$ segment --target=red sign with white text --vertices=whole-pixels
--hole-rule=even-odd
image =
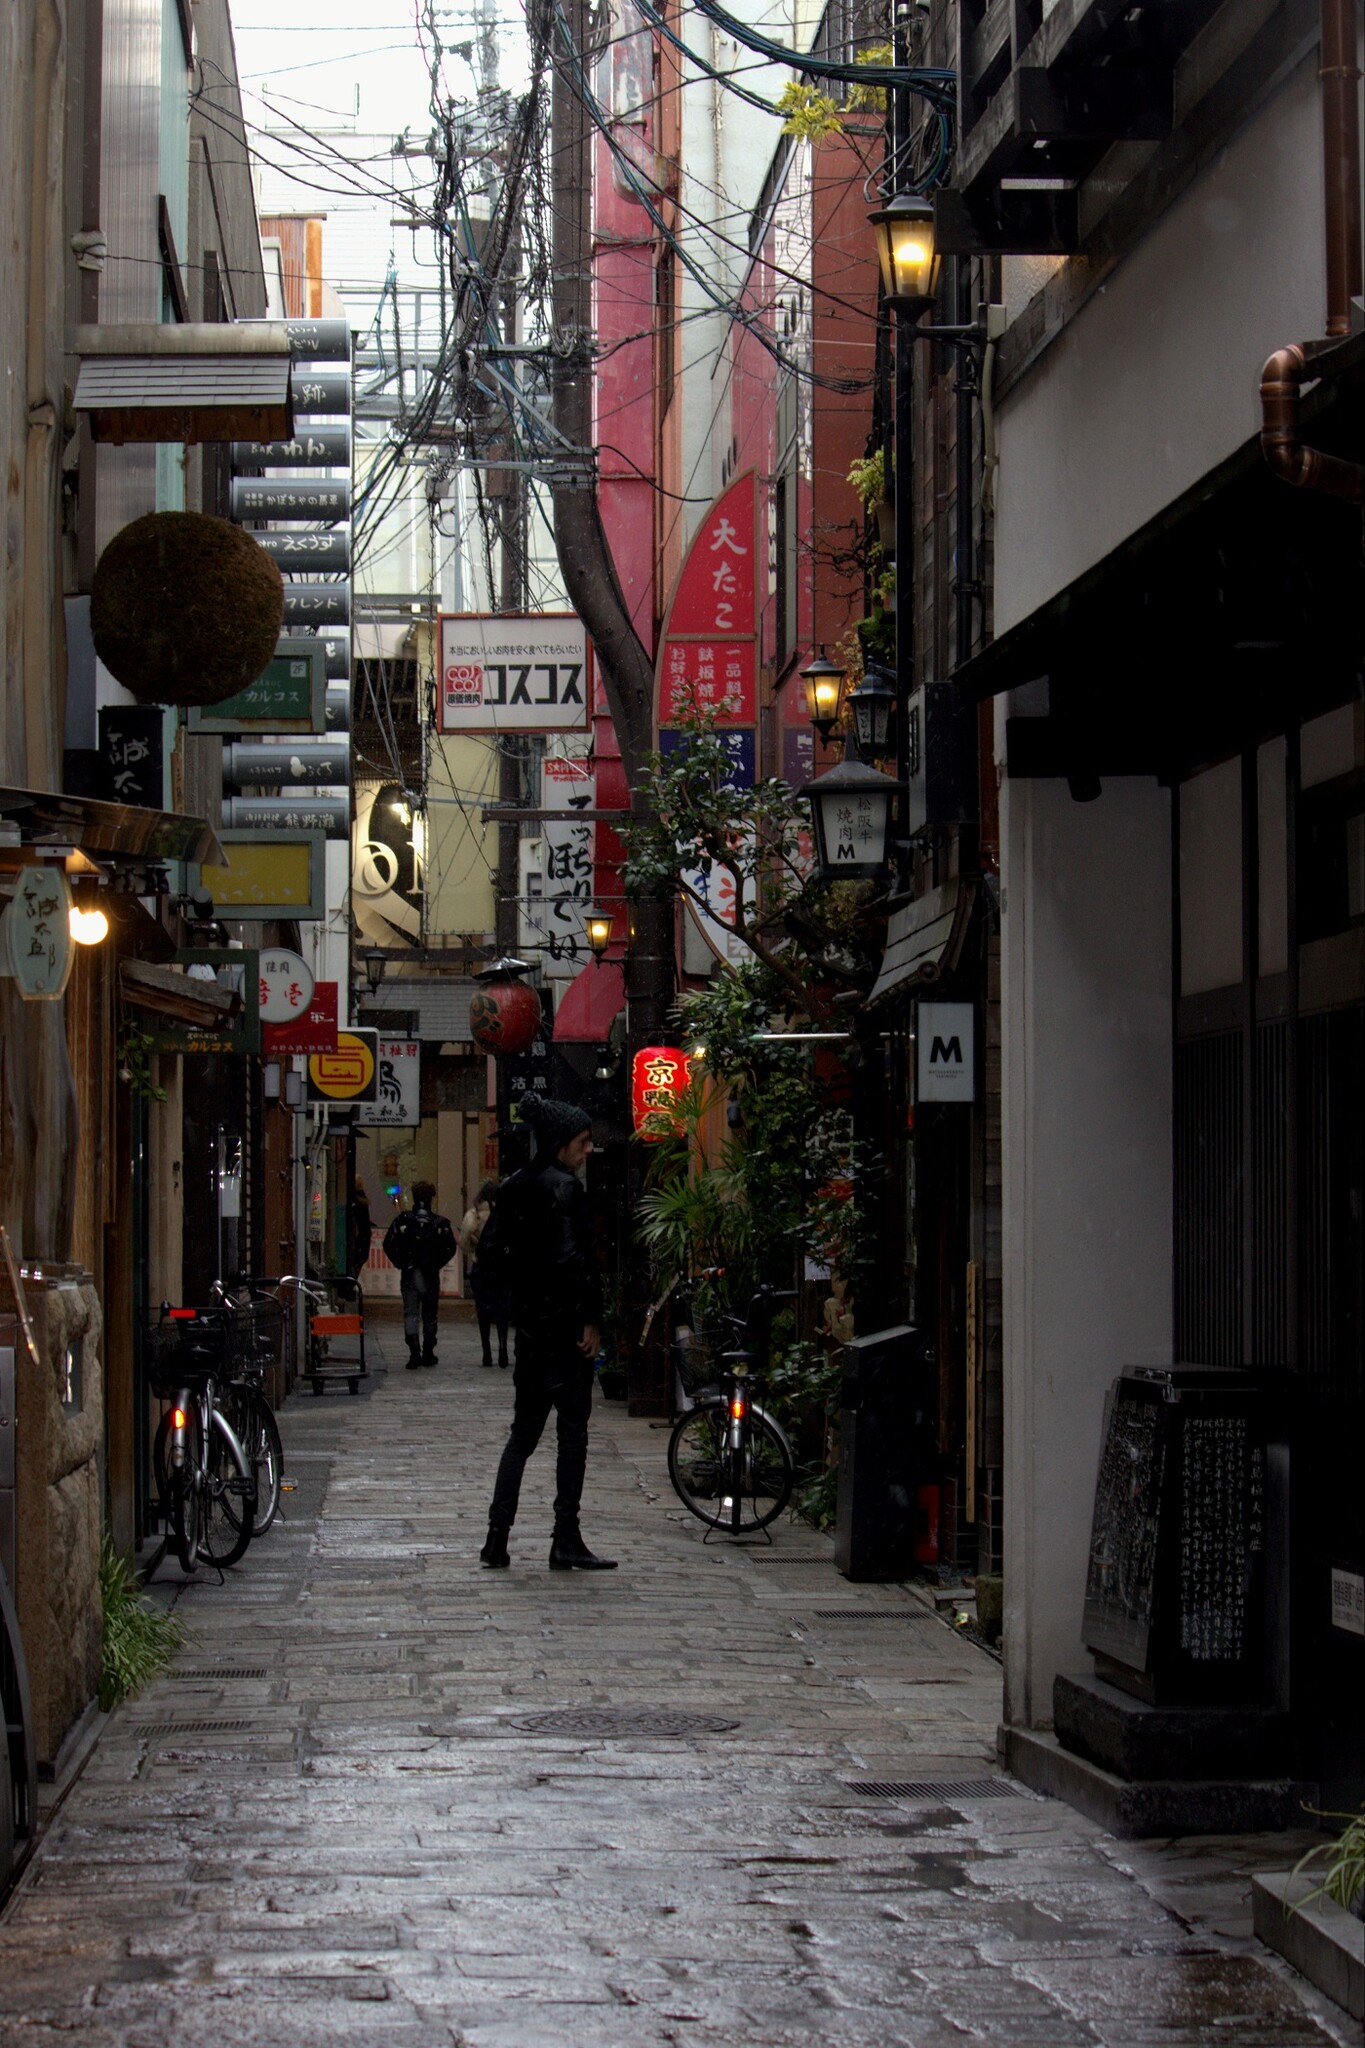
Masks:
[[[285,1024],[262,1026],[262,1056],[266,1059],[274,1059],[287,1054],[317,1054],[336,1051],[338,1031],[338,984],[334,981],[320,981],[315,983],[309,1007],[306,1013]]]
[[[756,627],[757,577],[756,474],[748,471],[715,500],[692,538],[674,593],[666,629],[668,635],[752,638]]]

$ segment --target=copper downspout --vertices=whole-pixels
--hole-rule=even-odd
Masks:
[[[1351,300],[1362,292],[1360,194],[1361,172],[1358,104],[1357,19],[1356,0],[1321,0],[1320,26],[1321,90],[1324,163],[1324,213],[1328,338],[1345,337],[1351,330]]]
[[[1360,199],[1361,168],[1358,108],[1357,0],[1320,0],[1320,65],[1324,169],[1324,228],[1328,340],[1344,337],[1351,332],[1352,302],[1363,290]],[[1267,361],[1261,375],[1262,449],[1267,465],[1285,482],[1365,505],[1365,468],[1304,446],[1300,439],[1299,404],[1302,381],[1309,372],[1307,347],[1295,343],[1277,350]]]
[[[1293,344],[1277,350],[1264,365],[1260,389],[1262,416],[1261,446],[1265,460],[1274,473],[1288,483],[1336,496],[1358,505],[1365,504],[1365,467],[1302,445],[1300,438],[1299,411],[1300,388],[1308,367],[1305,346]]]

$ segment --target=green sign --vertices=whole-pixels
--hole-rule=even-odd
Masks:
[[[326,650],[324,642],[314,635],[283,636],[263,673],[241,693],[210,706],[191,708],[188,715],[189,730],[210,733],[320,733],[326,730]]]
[[[176,952],[176,963],[198,971],[198,977],[232,989],[241,996],[242,1006],[237,1014],[212,1027],[193,1026],[158,1017],[151,1027],[151,1051],[188,1055],[221,1054],[258,1054],[262,1048],[259,1008],[259,951],[255,949],[220,948],[186,948]],[[188,987],[193,988],[195,976],[187,975]]]

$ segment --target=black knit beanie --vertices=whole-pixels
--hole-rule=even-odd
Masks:
[[[555,1153],[582,1131],[590,1130],[592,1120],[587,1112],[556,1098],[524,1097],[519,1106],[519,1117],[530,1127],[535,1139],[537,1152]]]

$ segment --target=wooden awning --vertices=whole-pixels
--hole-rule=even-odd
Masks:
[[[246,439],[287,439],[293,432],[289,337],[283,322],[243,326],[212,323],[159,324],[151,323],[78,327],[73,351],[81,358],[73,401],[75,410],[89,414],[94,440],[113,443],[210,443]]]
[[[236,993],[221,986],[217,981],[193,978],[184,972],[142,960],[124,958],[119,965],[119,989],[126,1003],[192,1027],[214,1029],[241,1010],[241,999]]]

